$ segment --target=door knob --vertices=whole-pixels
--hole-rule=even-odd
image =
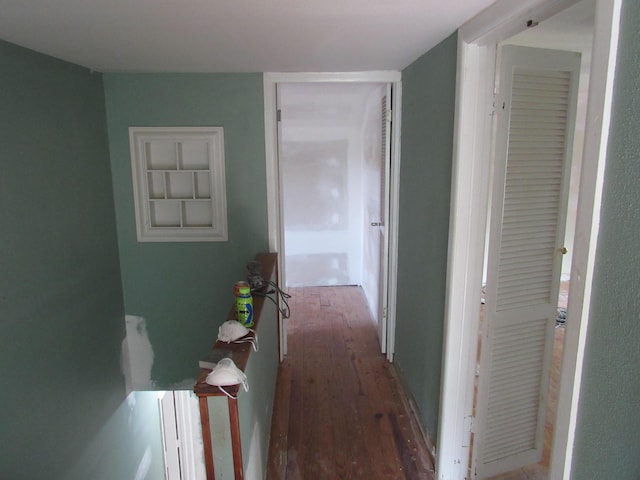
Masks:
[[[568,253],[568,249],[566,247],[562,247],[558,250],[564,255]]]

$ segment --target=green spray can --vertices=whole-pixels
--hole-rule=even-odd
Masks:
[[[253,304],[251,292],[248,282],[244,281],[240,281],[235,283],[234,290],[236,313],[236,320],[247,328],[254,327],[253,308]]]

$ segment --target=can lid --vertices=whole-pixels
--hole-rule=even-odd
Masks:
[[[246,295],[250,294],[251,291],[248,282],[244,281],[240,281],[235,283],[234,290],[234,294],[237,295]]]

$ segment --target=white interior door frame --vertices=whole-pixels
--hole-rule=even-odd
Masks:
[[[467,478],[480,302],[489,188],[492,98],[494,82],[496,44],[523,30],[528,20],[541,21],[574,4],[578,0],[528,0],[516,3],[509,0],[500,0],[460,28],[458,39],[458,68],[447,283],[445,314],[445,330],[436,468],[437,479],[460,480]],[[549,479],[570,478],[572,451],[580,386],[582,362],[589,310],[589,300],[599,222],[600,204],[611,108],[611,96],[615,66],[621,0],[596,0],[596,17],[582,174],[578,206],[567,321],[556,425]]]
[[[356,83],[392,83],[393,89],[392,130],[391,134],[392,148],[392,162],[390,176],[390,216],[388,228],[389,242],[389,261],[387,339],[386,357],[392,362],[395,339],[395,318],[397,271],[397,252],[400,152],[401,112],[401,73],[397,71],[372,71],[368,72],[288,73],[268,72],[263,74],[264,100],[265,137],[267,203],[268,214],[269,246],[270,252],[283,252],[284,228],[282,217],[281,181],[279,177],[278,158],[277,89],[278,83],[345,82]],[[287,350],[285,320],[280,318],[280,358],[281,362]],[[279,280],[282,285],[286,284],[283,255],[278,255],[278,269],[280,276]]]

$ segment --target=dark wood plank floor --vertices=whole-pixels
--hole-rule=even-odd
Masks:
[[[403,394],[395,371],[380,352],[376,329],[359,287],[290,288],[291,317],[288,324],[288,356],[279,368],[268,461],[267,480],[384,479],[433,480],[433,462],[406,398]]]

